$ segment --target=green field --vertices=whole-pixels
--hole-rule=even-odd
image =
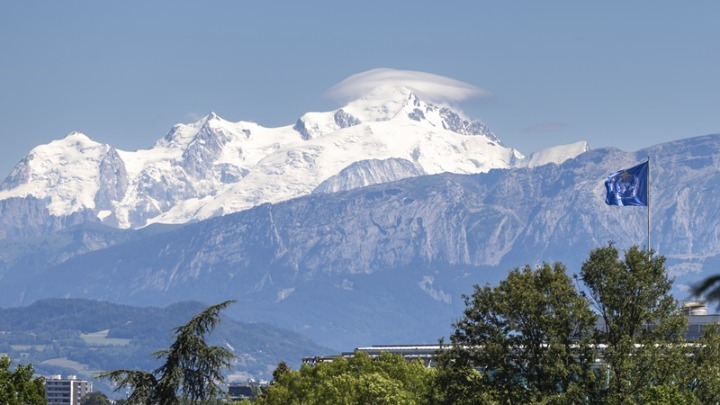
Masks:
[[[110,330],[103,330],[97,332],[85,334],[81,334],[80,336],[86,344],[90,345],[99,346],[125,346],[130,343],[131,339],[109,338],[107,337]]]
[[[48,346],[49,345],[11,345],[9,346],[13,349],[12,350],[21,352],[34,351],[41,351],[45,350]]]

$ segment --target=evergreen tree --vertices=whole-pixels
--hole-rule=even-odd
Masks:
[[[82,397],[81,402],[82,405],[110,405],[111,403],[110,401],[104,393],[97,391],[89,393]]]
[[[226,301],[219,304],[211,306],[191,319],[188,323],[175,329],[175,340],[169,348],[155,353],[156,357],[165,359],[165,363],[152,373],[138,370],[116,370],[100,374],[100,378],[106,378],[118,384],[117,390],[127,387],[132,388],[128,403],[150,403],[164,405],[178,405],[181,399],[186,399],[193,403],[203,400],[208,400],[226,394],[221,383],[224,379],[222,371],[228,368],[234,355],[223,347],[210,346],[204,341],[204,336],[212,331],[220,320],[220,311],[235,301]]]
[[[282,376],[290,371],[291,371],[289,367],[286,362],[282,361],[281,361],[273,372],[272,374],[273,378],[273,382],[278,381]]]

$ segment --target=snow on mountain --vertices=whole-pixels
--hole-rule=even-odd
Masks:
[[[266,128],[252,122],[229,122],[212,113],[194,123],[176,125],[149,150],[123,151],[93,141],[83,134],[74,133],[61,140],[37,147],[19,163],[0,187],[0,201],[11,198],[47,199],[49,215],[59,217],[81,212],[90,214],[104,224],[121,228],[137,228],[153,223],[186,223],[242,210],[267,202],[274,203],[309,194],[316,190],[345,190],[422,174],[453,173],[478,173],[525,164],[523,156],[517,151],[502,144],[498,137],[479,121],[472,121],[450,107],[425,103],[408,88],[384,85],[334,111],[306,113],[295,124],[276,128]],[[577,143],[534,155],[526,165],[560,162],[586,150]]]
[[[213,113],[194,123],[177,125],[151,149],[121,153],[122,158],[131,163],[129,173],[131,178],[129,192],[116,204],[117,226],[124,228],[143,226],[151,222],[181,223],[194,220],[197,210],[228,187],[244,178],[260,160],[273,153],[282,146],[299,140],[298,134],[289,127],[269,129],[250,122],[231,123]]]
[[[406,178],[424,175],[424,171],[413,163],[404,159],[393,158],[382,160],[373,159],[356,162],[344,169],[338,174],[329,178],[321,183],[312,193],[331,193],[378,184],[396,181]]]
[[[590,150],[586,140],[566,145],[560,145],[544,149],[533,153],[526,159],[522,161],[517,165],[520,167],[529,167],[531,168],[540,166],[551,163],[560,164],[581,154]]]
[[[73,132],[64,138],[35,148],[15,167],[7,178],[0,186],[0,201],[12,197],[24,197],[31,196],[41,199],[49,198],[48,210],[52,215],[60,216],[77,211],[82,208],[95,208],[94,198],[100,187],[98,180],[101,163],[108,154],[114,153],[112,147],[95,142],[80,132]]]
[[[302,141],[287,144],[258,162],[247,175],[209,201],[193,201],[193,207],[179,207],[169,210],[151,222],[185,222],[184,216],[194,208],[193,219],[202,219],[238,211],[267,202],[278,202],[311,193],[319,184],[356,162],[371,159],[383,159],[400,158],[414,163],[424,172],[430,174],[446,172],[461,173],[480,173],[495,168],[507,168],[523,157],[518,152],[501,144],[490,131],[481,132],[482,124],[473,124],[448,108],[438,107],[421,102],[409,89],[384,87],[336,111],[304,115],[293,128],[300,133]],[[350,124],[343,127],[337,122]]]

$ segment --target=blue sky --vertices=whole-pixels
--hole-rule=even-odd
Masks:
[[[605,2],[551,1],[355,1],[254,2],[209,0],[200,2],[172,1],[7,1],[0,4],[0,159],[0,178],[34,147],[78,130],[97,140],[125,150],[148,148],[177,122],[191,122],[213,110],[230,121],[249,120],[268,126],[289,125],[305,112],[330,110],[341,106],[324,93],[349,76],[375,68],[413,70],[447,77],[479,87],[492,95],[461,102],[460,107],[469,117],[481,120],[507,144],[526,154],[548,146],[585,140],[594,148],[613,146],[629,151],[675,139],[720,132],[720,34],[717,27],[720,2],[609,1]]]

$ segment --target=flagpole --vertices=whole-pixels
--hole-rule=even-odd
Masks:
[[[651,255],[651,223],[650,208],[651,200],[650,191],[651,187],[650,176],[651,172],[650,157],[648,154],[647,159],[648,164],[647,179],[647,240],[648,238],[647,248],[650,255]]]

